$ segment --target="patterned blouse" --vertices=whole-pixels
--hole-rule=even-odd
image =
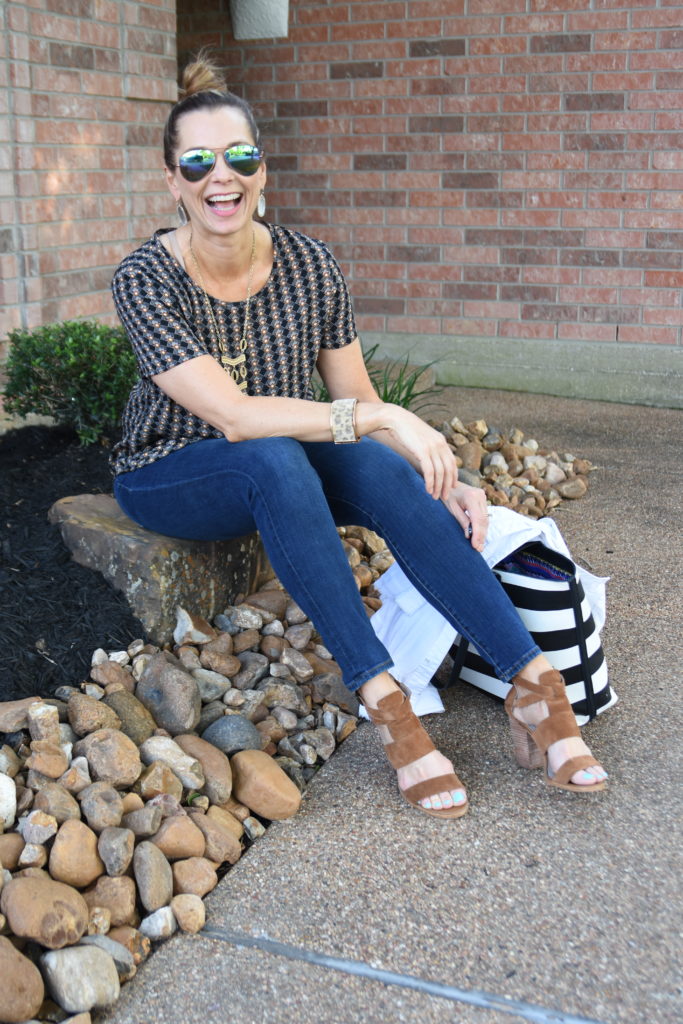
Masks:
[[[123,436],[112,452],[111,463],[115,474],[127,472],[150,463],[197,440],[224,437],[222,433],[172,400],[150,378],[196,356],[209,354],[220,360],[220,347],[207,314],[203,292],[167,250],[160,239],[161,231],[124,259],[115,272],[112,285],[115,306],[137,357],[140,379],[132,389],[123,417]],[[340,267],[324,243],[280,226],[268,225],[273,243],[273,267],[267,282],[250,300],[247,360],[247,394],[312,399],[311,378],[320,348],[342,348],[356,338],[353,310]],[[227,302],[209,296],[215,318],[229,356],[238,356],[246,302]]]

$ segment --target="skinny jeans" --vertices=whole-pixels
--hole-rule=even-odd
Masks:
[[[508,681],[540,652],[494,574],[465,537],[462,528],[442,502],[427,494],[422,477],[401,455],[369,437],[348,446],[278,437],[230,442],[225,439],[200,440],[143,467],[115,477],[114,494],[122,510],[139,525],[168,536],[193,540],[226,540],[258,530],[274,570],[286,590],[311,619],[341,667],[346,686],[352,691],[393,664],[389,653],[374,633],[335,527],[342,525],[365,526],[381,535],[412,585],[492,664],[501,680]]]

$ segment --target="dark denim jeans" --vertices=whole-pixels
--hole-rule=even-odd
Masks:
[[[341,667],[346,685],[353,690],[392,664],[389,653],[374,633],[335,528],[338,524],[368,526],[384,538],[407,577],[422,594],[461,633],[469,639],[507,682],[540,652],[493,573],[463,535],[463,530],[444,505],[427,495],[422,478],[403,457],[368,437],[355,444],[307,443],[288,438],[264,438],[231,443],[223,439],[200,440],[145,467],[117,476],[113,490],[122,510],[141,526],[168,536],[189,539],[219,540],[237,537],[258,529],[273,567],[285,588],[312,620]]]

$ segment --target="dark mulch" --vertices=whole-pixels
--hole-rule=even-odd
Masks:
[[[108,448],[97,445],[80,448],[75,433],[60,428],[39,426],[12,430],[0,438],[0,700],[10,700],[32,695],[49,696],[58,685],[78,685],[87,677],[91,654],[98,647],[119,650],[144,633],[140,622],[133,616],[123,596],[113,590],[100,574],[76,564],[62,540],[59,528],[48,523],[47,512],[53,503],[64,496],[85,493],[111,493],[112,479],[108,464]]]

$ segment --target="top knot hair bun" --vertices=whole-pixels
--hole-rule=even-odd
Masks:
[[[202,50],[197,57],[184,68],[180,85],[179,96],[180,101],[202,92],[226,93],[228,90],[226,80],[218,63]]]
[[[255,146],[260,146],[260,133],[250,106],[247,101],[229,91],[221,68],[217,61],[212,58],[207,51],[203,50],[186,66],[183,72],[180,88],[180,98],[170,111],[164,130],[164,160],[167,168],[172,171],[177,165],[179,134],[178,123],[181,118],[201,110],[215,111],[225,108],[237,111],[244,119],[248,135]]]

